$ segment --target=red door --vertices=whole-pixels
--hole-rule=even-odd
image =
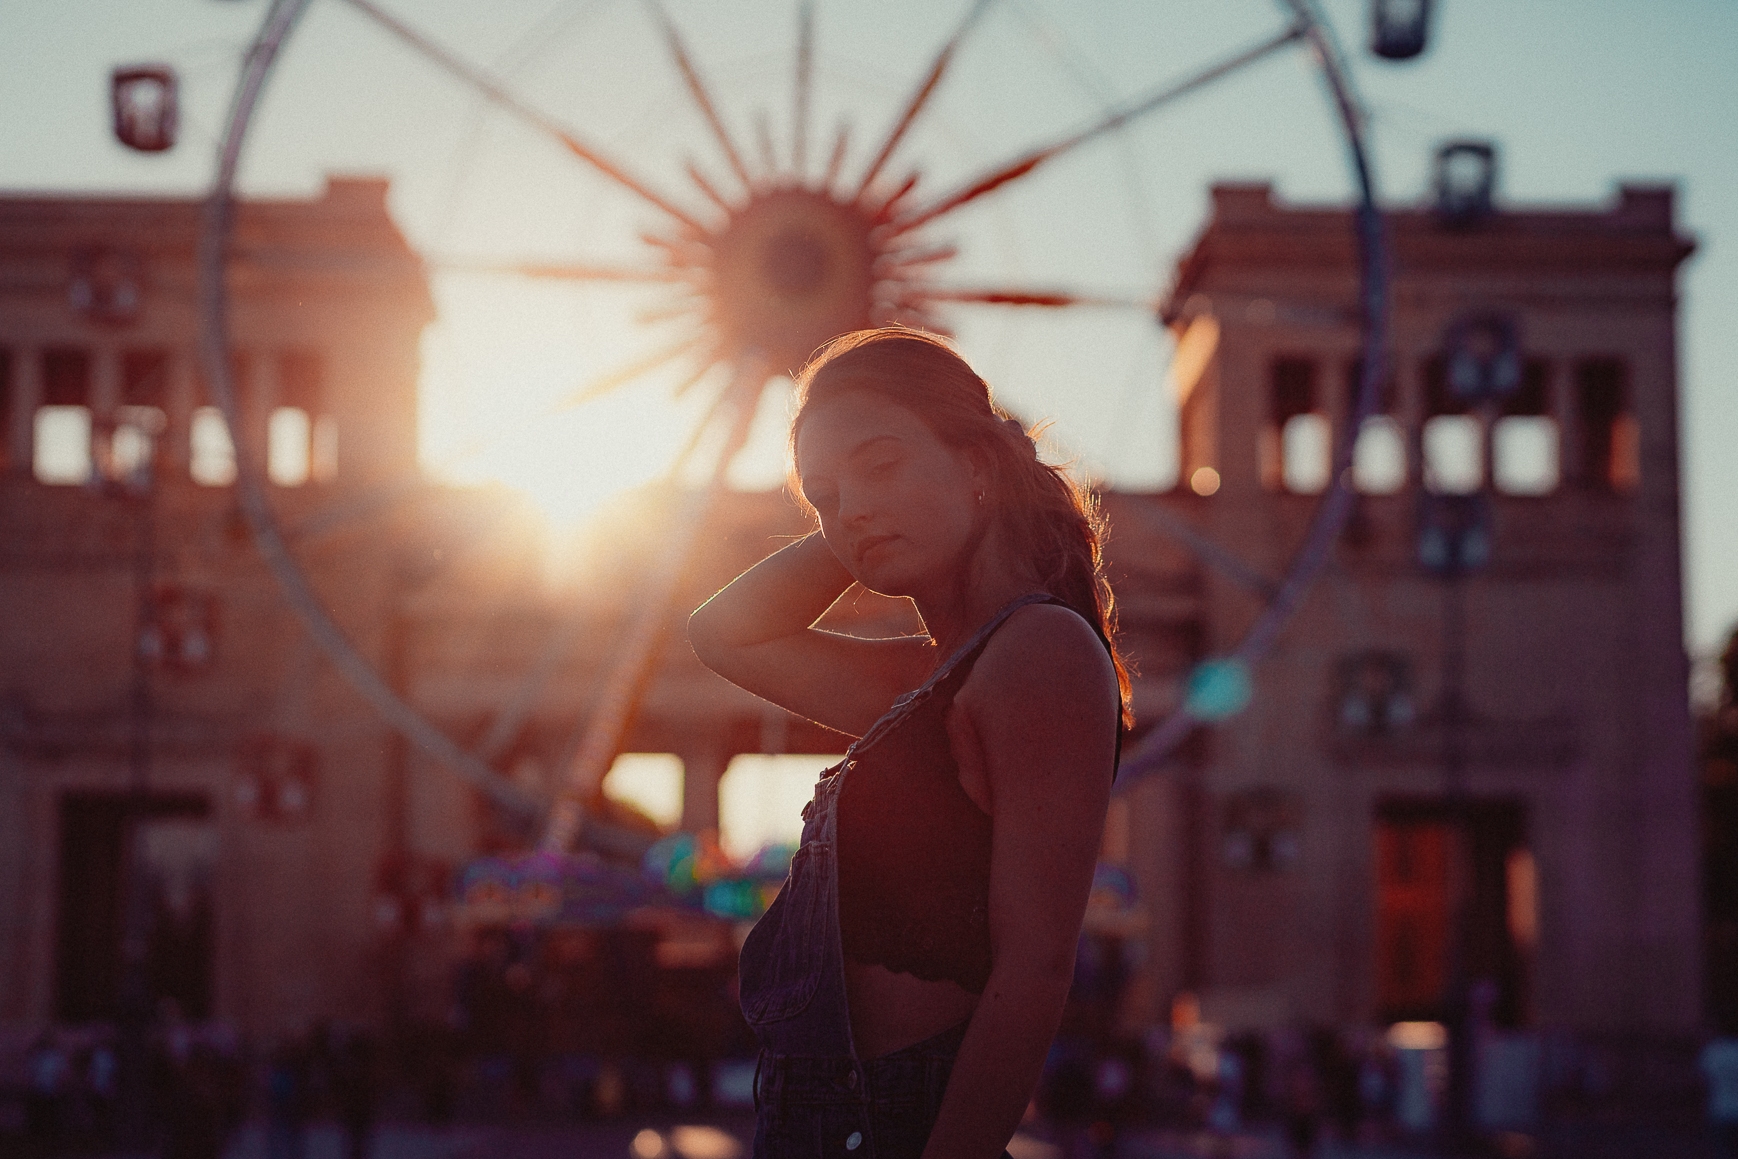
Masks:
[[[1454,831],[1447,822],[1409,819],[1379,821],[1376,827],[1376,896],[1375,961],[1377,1009],[1387,1017],[1436,1017],[1446,996],[1452,933],[1452,886]]]

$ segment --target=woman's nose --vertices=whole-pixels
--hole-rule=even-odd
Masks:
[[[849,490],[841,489],[837,507],[837,518],[843,524],[848,526],[861,523],[869,514],[869,510],[861,495]]]

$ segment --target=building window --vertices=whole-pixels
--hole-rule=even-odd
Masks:
[[[1477,417],[1470,412],[1467,403],[1452,390],[1447,378],[1445,360],[1439,355],[1426,360],[1424,371],[1426,413],[1421,440],[1423,483],[1428,490],[1443,494],[1463,494],[1477,491],[1484,482],[1484,452],[1482,427]]]
[[[88,481],[92,473],[92,418],[89,404],[91,363],[88,353],[81,349],[55,348],[44,351],[42,364],[43,380],[42,404],[34,416],[34,475],[42,483],[61,485],[78,485]]]
[[[87,352],[79,349],[57,348],[45,351],[42,356],[43,393],[40,406],[34,417],[34,474],[40,482],[62,485],[79,485],[90,480],[93,466],[91,453],[92,417],[89,403],[91,376],[91,361]]]
[[[1374,415],[1365,419],[1360,427],[1353,453],[1353,484],[1359,492],[1370,494],[1394,494],[1403,489],[1406,483],[1407,461],[1404,436],[1398,423],[1389,415]]]
[[[1411,685],[1411,666],[1408,658],[1400,653],[1372,650],[1347,656],[1340,661],[1336,683],[1335,712],[1336,728],[1346,733],[1368,736],[1390,735],[1410,727],[1416,719],[1416,708]]]
[[[1261,873],[1286,872],[1296,867],[1302,855],[1302,804],[1297,794],[1273,787],[1259,787],[1230,794],[1226,799],[1220,845],[1220,859],[1227,869]]]
[[[222,412],[215,406],[201,406],[194,411],[191,418],[189,449],[189,473],[194,482],[203,486],[220,487],[232,485],[237,474],[234,447]]]
[[[1639,482],[1639,428],[1631,410],[1627,366],[1620,358],[1600,357],[1579,361],[1574,368],[1574,391],[1580,428],[1578,478],[1583,487],[1605,490],[1628,490]]]
[[[720,844],[728,855],[744,861],[769,844],[796,845],[801,836],[803,806],[813,794],[817,769],[842,758],[830,756],[747,753],[733,757],[718,784]]]
[[[1369,494],[1393,494],[1403,489],[1407,481],[1407,452],[1404,432],[1392,416],[1396,399],[1396,383],[1391,370],[1380,383],[1375,409],[1363,420],[1353,444],[1352,461],[1352,485],[1358,492]],[[1348,416],[1356,410],[1363,379],[1363,358],[1354,358],[1345,365],[1344,394]]]
[[[268,424],[267,453],[268,476],[275,485],[290,487],[299,486],[309,481],[311,466],[311,425],[308,413],[299,407],[278,407],[273,410]]]
[[[297,351],[284,354],[279,360],[277,404],[268,422],[267,468],[270,479],[279,486],[298,486],[311,481],[329,481],[336,474],[337,430],[333,417],[326,413],[322,363],[317,352]]]
[[[1262,456],[1263,479],[1270,489],[1312,495],[1326,489],[1332,469],[1332,444],[1330,424],[1317,405],[1317,364],[1311,359],[1284,357],[1272,362],[1270,385],[1270,424],[1263,433]]]
[[[681,822],[684,793],[684,766],[680,757],[671,753],[624,753],[617,756],[603,779],[602,792],[606,798],[637,810],[666,831],[675,829]]]
[[[79,485],[88,482],[92,473],[91,446],[91,418],[89,409],[81,406],[43,406],[37,410],[34,419],[34,476],[42,483],[56,485]]]
[[[1550,365],[1541,359],[1528,359],[1523,363],[1521,383],[1517,390],[1505,400],[1492,428],[1492,482],[1497,491],[1515,495],[1545,495],[1557,489],[1560,475],[1560,427],[1550,412],[1549,397]]]
[[[1481,426],[1472,415],[1438,415],[1425,420],[1422,439],[1424,480],[1426,488],[1439,494],[1467,494],[1479,490],[1483,479],[1483,455]]]
[[[112,478],[122,478],[146,471],[153,460],[156,443],[167,427],[166,407],[169,355],[163,350],[136,350],[123,353],[121,361],[121,396],[108,439],[106,473]]]

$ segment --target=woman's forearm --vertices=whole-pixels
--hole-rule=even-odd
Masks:
[[[924,1159],[998,1159],[1024,1115],[1058,1025],[1069,984],[1067,976],[1024,972],[998,977],[994,972],[974,1013],[955,1062],[938,1118],[924,1152]]]
[[[689,638],[698,656],[710,665],[722,653],[806,631],[852,583],[852,576],[840,563],[817,531],[771,554],[734,580],[694,612],[689,621]]]

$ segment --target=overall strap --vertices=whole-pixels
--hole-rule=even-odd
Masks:
[[[853,756],[871,747],[915,706],[925,700],[939,683],[949,677],[960,663],[981,649],[990,636],[1015,612],[1028,605],[1043,602],[1060,602],[1048,592],[1036,592],[1019,597],[1003,607],[983,625],[917,688],[897,698],[887,712],[861,737],[850,746],[847,756]]]
[[[946,679],[968,657],[979,651],[999,627],[1016,611],[1036,603],[1059,603],[1058,598],[1047,592],[1035,592],[1019,597],[1003,607],[983,625],[940,666],[918,690],[922,692]]]

